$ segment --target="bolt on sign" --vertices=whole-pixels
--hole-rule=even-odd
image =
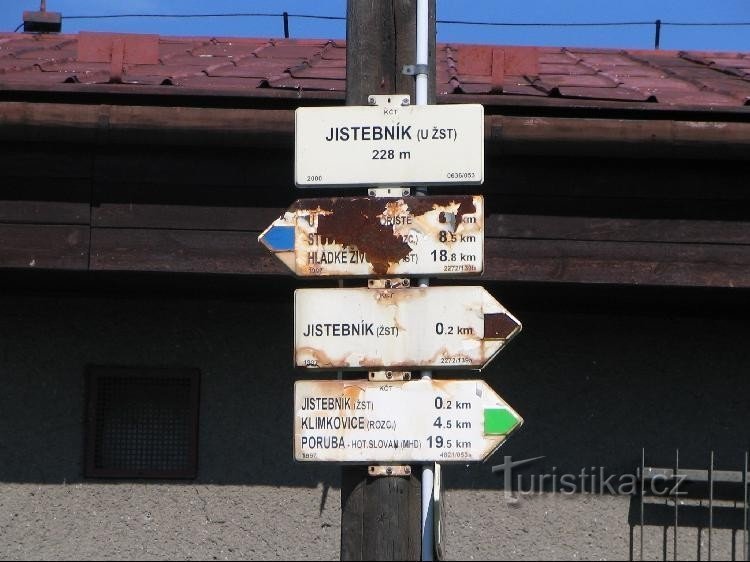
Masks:
[[[484,177],[484,107],[479,104],[436,105],[416,106],[408,105],[408,98],[404,98],[405,105],[396,105],[298,108],[295,113],[295,184],[300,187],[386,186],[391,185],[407,186],[456,184],[473,185],[482,184]]]
[[[484,203],[481,195],[388,198],[364,197],[299,199],[260,235],[259,240],[297,275],[306,277],[339,276],[431,275],[446,276],[481,273],[483,269],[484,229]]]
[[[409,367],[481,369],[489,363],[513,336],[521,330],[521,323],[481,286],[456,286],[451,287],[397,288],[351,288],[299,289],[295,291],[295,365],[301,367],[323,369],[357,369]]]
[[[296,461],[354,463],[387,462],[471,462],[482,461],[492,454],[524,420],[482,380],[418,380],[402,383],[359,381],[296,381],[295,386],[295,457]]]

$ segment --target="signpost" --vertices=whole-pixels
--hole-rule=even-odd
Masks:
[[[364,381],[296,381],[295,386],[295,460],[305,462],[372,463],[477,462],[488,457],[501,445],[508,435],[522,424],[520,416],[482,380],[417,380],[399,383]]]
[[[298,276],[311,277],[337,276],[420,275],[450,276],[464,274],[479,274],[483,270],[484,224],[484,199],[478,195],[390,198],[362,197],[299,199],[260,235],[259,240]]]
[[[476,185],[484,181],[484,106],[477,104],[411,106],[408,96],[370,96],[381,99],[387,105],[310,108],[297,108],[295,116],[295,182],[298,187],[345,186],[408,186],[453,184]]]
[[[336,370],[422,368],[482,370],[521,328],[521,323],[483,288],[477,286],[429,287],[428,276],[481,275],[484,261],[484,199],[479,195],[411,197],[408,186],[479,185],[484,181],[484,113],[482,105],[426,105],[435,102],[435,0],[380,2],[347,0],[347,107],[297,108],[295,116],[295,184],[306,188],[368,186],[368,197],[334,197],[297,200],[259,236],[259,241],[299,277],[369,277],[368,288],[300,289],[295,292],[294,359],[296,367]],[[342,470],[341,558],[354,559],[432,559],[433,475],[439,480],[439,466],[429,463],[481,461],[490,456],[523,421],[483,380],[431,380],[432,371],[422,370],[422,380],[355,380],[297,381],[295,385],[295,460],[370,465],[365,471],[350,465]],[[412,474],[410,463],[425,463],[421,470],[422,504],[418,503],[419,482]],[[420,276],[419,288],[410,288],[410,279],[397,276]],[[415,92],[416,106],[411,106],[410,95],[395,92]],[[421,545],[414,542],[422,520]],[[380,374],[392,379],[392,370]]]
[[[457,286],[452,287],[393,288],[298,289],[295,293],[295,364],[300,367],[320,369],[367,369],[377,367],[432,367],[444,369],[482,369],[521,328],[521,323],[481,286]]]

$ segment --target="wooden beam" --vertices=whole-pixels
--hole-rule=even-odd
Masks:
[[[562,282],[566,283],[708,287],[750,287],[750,245],[680,244],[554,240],[489,239],[486,243],[485,280],[527,282]]]
[[[494,115],[488,117],[489,141],[501,144],[507,153],[518,154],[564,154],[575,156],[584,153],[590,156],[606,157],[614,155],[618,157],[635,156],[652,159],[678,154],[682,157],[714,160],[719,159],[750,159],[750,123],[729,123],[698,121],[683,121],[664,119],[614,119],[543,117],[526,117]]]
[[[90,218],[90,206],[91,192],[90,181],[86,179],[45,178],[34,181],[27,178],[13,177],[0,179],[0,223],[37,224],[69,224],[88,225]]]
[[[231,274],[282,274],[286,268],[257,242],[258,232],[211,231],[103,228],[93,228],[91,234],[91,270]]]
[[[88,266],[89,238],[89,228],[84,226],[9,224],[0,224],[0,268],[86,270]]]
[[[215,185],[164,185],[148,182],[120,182],[98,181],[94,183],[94,191],[91,221],[94,227],[212,230],[255,231],[264,229],[284,211],[280,208],[269,204],[271,200],[278,205],[278,190],[255,190]]]
[[[86,179],[91,177],[95,153],[91,150],[81,150],[80,146],[66,144],[61,142],[50,144],[43,142],[28,143],[10,142],[0,142],[0,168],[3,178],[22,178],[29,182],[36,178],[43,178],[56,181],[60,179]]]
[[[150,145],[293,150],[294,134],[294,108],[276,109],[273,100],[265,99],[266,108],[210,107],[181,107],[161,103],[157,106],[13,101],[0,101],[0,141],[11,143],[25,141],[51,143],[142,146],[145,137]],[[750,124],[729,114],[724,116],[703,114],[695,119],[658,108],[659,115],[645,117],[640,113],[619,119],[600,111],[598,117],[571,116],[572,111],[558,115],[538,115],[539,108],[503,107],[487,105],[485,120],[485,137],[488,147],[498,147],[503,154],[547,156],[636,157],[646,159],[670,158],[750,161]],[[387,53],[371,36],[352,41],[368,59],[349,60],[347,71],[354,81],[347,94],[348,104],[366,105],[369,93],[411,93],[413,78],[401,74],[401,66],[414,62],[414,47],[407,35],[397,35],[390,24],[397,10],[399,18],[410,17],[405,0],[400,0],[392,10],[388,2],[380,9],[385,18],[373,23],[376,32],[390,33],[394,44]],[[483,102],[471,96],[453,96],[461,103]],[[512,110],[522,115],[506,115]],[[435,100],[433,85],[430,99]],[[400,52],[396,61],[395,48]]]
[[[711,221],[628,219],[490,214],[486,219],[486,254],[484,280],[521,281],[713,287],[750,287],[750,223],[738,221]],[[257,242],[257,235],[285,210],[275,207],[250,207],[160,206],[119,204],[113,208],[106,207],[97,214],[91,234],[91,270],[199,272],[257,275],[288,275],[287,270]],[[0,202],[0,212],[8,214],[16,204],[14,217],[28,222],[1,225],[0,267],[87,269],[89,232],[85,217],[64,208],[58,218],[79,220],[81,225],[32,224],[34,211],[47,218],[56,216],[53,203]]]
[[[743,244],[750,245],[750,223],[738,221],[680,220],[658,219],[617,219],[613,218],[491,214],[485,219],[485,232],[487,238],[503,238],[528,239],[540,241],[561,240],[580,241],[647,242],[653,244]]]
[[[206,150],[198,147],[130,146],[124,147],[108,146],[96,148],[93,169],[93,179],[99,184],[106,182],[118,182],[134,184],[144,182],[152,185],[191,186],[200,186],[209,191],[213,186],[240,187],[247,189],[262,189],[282,185],[293,186],[293,167],[289,165],[290,153],[285,151],[280,152],[269,148],[260,152],[250,153],[245,149]]]

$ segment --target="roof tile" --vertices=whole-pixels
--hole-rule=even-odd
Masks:
[[[502,93],[508,95],[536,96],[541,97],[546,96],[547,94],[530,83],[518,84],[520,83],[509,83],[507,82],[503,84]]]
[[[328,48],[323,51],[322,58],[324,60],[337,60],[346,61],[346,48],[331,44]]]
[[[492,72],[492,60],[493,56],[492,49],[482,46],[463,46],[453,51],[454,57],[458,54],[457,70],[463,75],[478,75],[491,76]]]
[[[225,56],[203,55],[194,55],[190,53],[174,54],[168,58],[159,57],[165,66],[193,66],[204,67],[215,64],[218,62],[231,62],[232,58]]]
[[[493,89],[492,85],[488,83],[484,84],[461,83],[460,85],[456,87],[448,93],[480,94],[488,94],[493,93]],[[495,91],[496,93],[500,93],[500,88],[496,88]]]
[[[321,68],[331,68],[346,69],[346,63],[345,59],[328,59],[322,58],[314,62],[315,66]]]
[[[574,57],[567,53],[561,52],[541,52],[540,55],[540,63],[543,64],[547,63],[552,64],[576,64],[577,58]]]
[[[634,77],[627,80],[628,87],[652,91],[668,89],[671,90],[678,90],[686,92],[697,92],[700,88],[697,84],[667,76],[663,78],[645,77]]]
[[[661,104],[701,106],[724,105],[744,106],[750,98],[750,54],[740,53],[542,47],[538,48],[463,44],[439,44],[437,50],[437,91],[451,95],[474,94],[486,96],[488,105],[499,96],[548,96],[628,102],[657,101]],[[265,89],[261,96],[279,96],[283,90],[343,92],[345,88],[346,50],[343,41],[245,38],[184,37],[159,37],[159,64],[125,64],[123,79],[126,83],[165,84],[165,94],[183,86],[194,91],[238,92],[261,88]],[[7,88],[57,85],[63,91],[70,87],[65,82],[104,83],[109,81],[110,64],[106,62],[88,63],[77,60],[78,35],[12,34],[0,34],[0,84]]]
[[[264,79],[253,78],[225,77],[216,78],[203,75],[181,76],[173,80],[173,86],[180,87],[200,88],[203,89],[207,88],[216,89],[221,91],[228,90],[244,90],[262,87],[265,81]]]
[[[550,74],[565,75],[591,75],[597,73],[592,69],[580,64],[540,63],[540,73],[546,75]]]
[[[681,89],[663,88],[656,88],[651,91],[660,104],[679,105],[695,105],[697,98],[701,100],[700,105],[721,106],[735,106],[739,105],[738,100],[733,97],[716,93],[708,92],[701,92],[699,96],[692,92],[687,92]]]
[[[603,71],[600,73],[616,80],[627,80],[631,78],[663,78],[668,75],[664,70],[644,65],[616,65]]]
[[[540,77],[545,83],[565,87],[590,87],[594,88],[611,87],[615,87],[618,83],[610,78],[601,74],[583,75],[565,75],[545,74]]]
[[[26,72],[13,72],[0,74],[0,84],[5,86],[12,85],[23,85],[24,89],[41,85],[45,86],[53,84],[63,84],[65,80],[73,75],[51,72],[43,72],[38,69]]]
[[[288,77],[281,78],[268,81],[268,87],[274,88],[319,91],[343,91],[345,88],[345,80],[333,80],[309,78],[311,79]]]
[[[282,45],[274,44],[261,47],[255,52],[258,57],[278,59],[296,59],[305,60],[313,57],[322,55],[324,44],[316,45]]]
[[[317,64],[312,66],[303,65],[289,69],[291,76],[295,78],[313,78],[327,80],[342,80],[342,73],[340,68],[331,68],[321,67]]]
[[[195,57],[208,56],[228,57],[230,58],[244,54],[250,55],[254,51],[268,45],[264,40],[250,43],[243,43],[238,45],[231,43],[209,43],[190,49],[190,54]]]
[[[613,53],[607,54],[574,53],[582,62],[599,67],[609,67],[617,65],[627,65],[633,62],[631,58],[618,54]]]
[[[260,59],[255,58],[243,60],[240,64],[229,64],[221,65],[210,70],[206,69],[206,74],[213,77],[243,77],[266,78],[281,74],[288,68],[287,64],[267,59]]]
[[[559,95],[565,97],[583,99],[595,99],[625,101],[637,101],[641,102],[652,101],[657,101],[651,94],[625,87],[620,86],[618,87],[603,88],[581,87],[562,87],[558,88]]]

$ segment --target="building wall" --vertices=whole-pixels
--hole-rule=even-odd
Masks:
[[[339,538],[339,472],[338,467],[294,464],[291,440],[293,381],[306,375],[292,369],[292,285],[285,281],[258,281],[225,295],[208,280],[200,290],[131,290],[120,287],[93,291],[4,289],[0,305],[0,558],[202,558],[337,559]],[[704,468],[713,449],[719,468],[739,469],[750,439],[746,418],[750,403],[746,380],[750,365],[742,293],[673,292],[667,300],[646,290],[574,292],[535,286],[519,287],[496,285],[489,290],[524,322],[524,331],[482,375],[527,420],[521,431],[485,464],[445,468],[444,544],[448,558],[627,558],[640,531],[630,529],[639,506],[630,496],[507,492],[502,478],[491,471],[506,455],[516,459],[545,456],[522,473],[522,489],[539,473],[578,473],[585,467],[602,467],[618,477],[634,473],[644,448],[648,464],[669,467],[679,447],[681,467]],[[198,478],[194,481],[94,480],[83,479],[84,373],[88,364],[198,367],[202,371]],[[664,524],[646,527],[647,556],[661,558],[664,546]],[[679,532],[684,557],[696,557],[697,530],[689,526]],[[729,532],[714,532],[714,557],[731,556]]]

